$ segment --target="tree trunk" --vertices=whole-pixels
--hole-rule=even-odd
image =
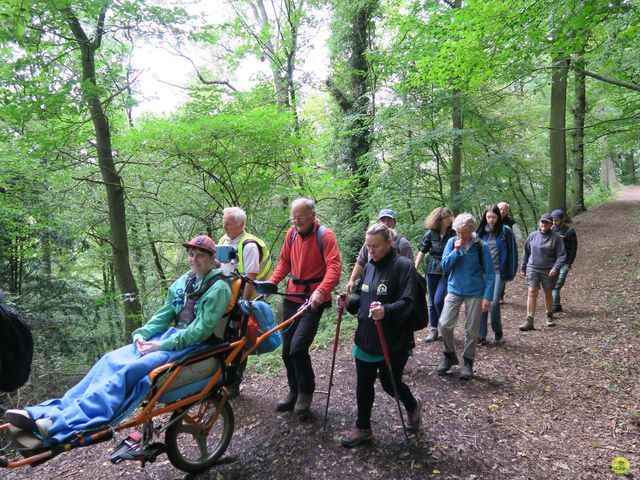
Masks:
[[[454,212],[458,213],[461,207],[462,201],[460,197],[461,189],[462,155],[462,145],[463,115],[462,100],[460,90],[454,90],[452,97],[452,122],[453,136],[451,162],[450,179],[451,207]]]
[[[461,91],[456,89],[452,93],[451,101],[452,109],[452,126],[453,134],[450,175],[450,186],[451,208],[457,214],[462,207],[461,190],[462,156],[462,132],[464,124],[462,98]],[[454,0],[450,5],[452,9],[458,9],[462,7],[462,0]]]
[[[615,160],[617,156],[616,152],[612,150],[602,159],[601,166],[601,186],[603,190],[609,190],[617,188],[618,184],[616,175],[615,164]]]
[[[576,72],[574,76],[575,86],[575,101],[573,114],[574,122],[572,149],[573,177],[573,205],[572,212],[574,215],[586,210],[584,199],[584,132],[586,105],[586,92],[585,75],[581,73]],[[580,58],[576,64],[580,69],[583,68],[583,62]]]
[[[369,169],[372,140],[373,118],[371,110],[371,100],[374,94],[371,87],[370,71],[366,56],[369,46],[368,42],[374,28],[373,17],[378,8],[378,0],[358,3],[359,7],[345,20],[350,26],[346,39],[348,50],[345,55],[350,59],[348,77],[349,92],[342,92],[329,81],[329,86],[342,111],[345,124],[344,131],[351,132],[345,146],[344,161],[353,178],[356,180],[344,215],[344,223],[350,226],[350,231],[345,237],[345,258],[354,258],[362,245],[363,233],[368,225],[368,218],[363,218],[362,213],[366,207],[366,193],[369,186]]]
[[[549,210],[560,209],[566,210],[566,170],[567,166],[566,153],[566,110],[567,88],[568,58],[560,58],[553,61],[554,67],[552,77],[550,115],[550,175],[549,198]]]
[[[261,46],[265,54],[269,58],[274,87],[276,94],[276,99],[278,104],[283,106],[290,107],[289,88],[290,83],[288,82],[287,73],[288,73],[278,59],[278,53],[271,37],[261,38]],[[253,5],[254,13],[260,27],[260,34],[271,27],[269,18],[266,9],[262,0],[256,0]],[[278,34],[280,30],[280,27],[270,29]]]
[[[154,261],[154,265],[162,286],[163,296],[166,292],[165,291],[169,286],[167,278],[162,265],[160,255],[157,249],[155,241],[153,237],[150,223],[148,219],[145,219],[145,225],[146,231],[152,254]]]
[[[109,123],[99,98],[95,68],[95,52],[99,49],[102,37],[107,7],[101,8],[95,39],[90,41],[77,18],[70,8],[65,9],[69,26],[78,44],[82,56],[81,61],[82,68],[83,96],[89,108],[96,136],[96,146],[99,166],[107,195],[111,243],[115,273],[119,289],[123,299],[125,318],[125,339],[129,341],[131,332],[140,325],[142,311],[138,288],[130,266],[128,239],[126,225],[126,213],[124,199],[124,190],[121,179],[116,169],[113,157]]]

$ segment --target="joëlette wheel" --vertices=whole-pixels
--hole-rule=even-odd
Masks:
[[[217,398],[208,398],[188,407],[186,413],[182,414],[184,410],[179,410],[173,413],[171,420],[177,420],[166,430],[165,439],[167,450],[167,455],[170,461],[176,468],[189,473],[199,473],[213,466],[224,453],[228,446],[232,436],[234,427],[234,417],[232,408],[229,402],[225,402],[221,411],[219,407],[221,400]]]

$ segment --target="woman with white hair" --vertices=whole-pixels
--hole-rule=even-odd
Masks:
[[[463,355],[464,363],[460,370],[460,379],[469,380],[472,376],[481,314],[489,310],[493,296],[495,272],[489,245],[474,235],[477,225],[475,218],[470,213],[462,213],[455,218],[452,225],[457,235],[448,241],[443,253],[441,265],[445,273],[449,274],[444,307],[440,319],[442,329],[444,348],[443,356],[436,370],[437,375],[443,376],[455,365],[460,364],[455,352],[454,330],[457,325],[460,307],[464,301],[465,307],[465,341]]]

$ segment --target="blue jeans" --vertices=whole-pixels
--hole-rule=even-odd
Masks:
[[[496,270],[495,278],[494,291],[491,306],[489,312],[482,312],[478,337],[484,340],[487,336],[487,326],[489,313],[491,314],[491,327],[495,335],[496,334],[502,334],[500,299],[505,283],[501,278],[500,274]]]
[[[425,277],[427,284],[429,303],[429,327],[437,327],[444,305],[444,301],[447,293],[447,277],[441,274],[426,274]]]

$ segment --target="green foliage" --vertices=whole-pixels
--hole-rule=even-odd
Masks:
[[[585,195],[585,204],[588,209],[592,208],[615,199],[617,194],[616,190],[608,189],[602,189],[597,183],[593,188],[586,190]]]
[[[249,215],[248,230],[266,239],[276,257],[288,226],[288,204],[298,195],[316,199],[320,220],[336,232],[346,268],[354,259],[349,246],[361,244],[365,224],[375,221],[379,208],[392,207],[398,215],[399,231],[416,246],[424,231],[423,220],[435,206],[452,205],[479,215],[488,203],[508,201],[521,227],[534,227],[549,194],[549,83],[551,59],[564,54],[574,60],[580,51],[586,69],[615,80],[637,84],[640,73],[640,54],[636,44],[640,17],[637,2],[588,0],[544,1],[471,0],[452,10],[447,2],[407,0],[293,3],[276,4],[266,18],[256,19],[250,1],[237,1],[230,16],[213,25],[180,6],[143,1],[111,2],[57,0],[53,2],[0,0],[0,255],[0,288],[8,289],[32,321],[43,358],[64,371],[80,371],[103,352],[121,344],[122,309],[112,263],[108,209],[96,156],[95,133],[83,94],[97,95],[108,117],[117,172],[124,187],[131,261],[147,316],[161,304],[165,285],[187,269],[181,242],[199,232],[220,236],[222,208],[241,205]],[[211,55],[209,63],[194,60],[205,78],[229,79],[238,91],[221,84],[193,83],[189,88],[189,102],[171,116],[150,115],[131,124],[126,112],[144,97],[138,85],[126,83],[135,77],[130,58],[145,40],[179,50],[188,43]],[[585,183],[588,207],[610,199],[614,193],[597,189],[602,157],[638,151],[638,92],[588,77],[587,84]],[[96,57],[96,83],[82,82],[77,46],[69,42],[68,8],[76,14],[93,42],[98,36],[97,22],[102,7],[108,7],[101,46]],[[312,95],[302,89],[316,73],[304,61],[312,39],[330,16],[331,82],[317,83]],[[461,192],[453,199],[451,188],[453,148],[458,141],[462,149]],[[263,61],[269,71],[251,78],[251,88],[236,78],[248,59]],[[335,314],[326,313],[318,335],[318,346],[332,342]],[[251,360],[260,368],[271,371],[281,367],[278,353]],[[461,101],[463,128],[452,128],[455,99]],[[364,64],[355,63],[354,44],[365,38]],[[354,321],[346,321],[342,341],[350,341]]]

